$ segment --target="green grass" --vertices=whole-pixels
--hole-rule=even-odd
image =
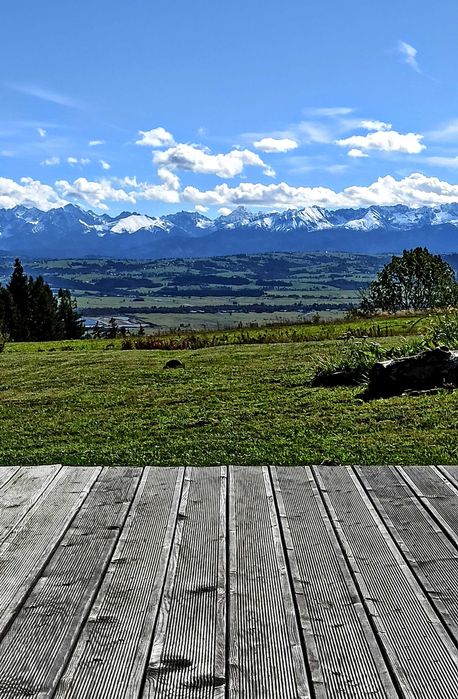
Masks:
[[[358,388],[310,388],[310,379],[319,357],[335,351],[337,341],[322,342],[288,343],[217,347],[185,352],[151,351],[126,351],[102,349],[108,342],[74,344],[82,351],[37,351],[60,345],[9,345],[0,358],[0,464],[63,463],[77,465],[127,465],[308,464],[329,461],[345,464],[397,464],[458,463],[458,441],[451,438],[458,428],[458,393],[442,393],[433,396],[405,397],[363,403],[357,398]],[[186,370],[166,371],[162,366],[171,356],[184,360]]]

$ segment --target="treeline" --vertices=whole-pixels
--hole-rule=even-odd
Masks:
[[[60,289],[55,296],[50,287],[41,276],[34,278],[25,274],[20,260],[16,259],[10,280],[6,287],[0,286],[0,333],[3,337],[13,341],[38,341],[81,338],[84,332],[84,326],[76,306],[76,301],[72,298],[69,289]]]
[[[201,306],[190,306],[186,305],[176,306],[147,306],[137,307],[131,306],[109,307],[91,307],[90,312],[91,317],[117,315],[125,316],[143,314],[182,314],[231,312],[236,313],[277,313],[290,311],[299,313],[320,312],[332,309],[335,311],[348,311],[354,308],[354,305],[350,303],[322,303],[304,304],[299,302],[287,305],[258,303],[246,304],[228,304]]]

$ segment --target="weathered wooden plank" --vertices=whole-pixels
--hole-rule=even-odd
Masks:
[[[435,467],[406,466],[402,467],[397,466],[396,470],[411,489],[431,516],[439,525],[454,545],[458,537],[458,489],[453,482]]]
[[[72,519],[86,497],[100,471],[98,468],[62,468],[42,496],[27,513],[19,525],[3,543],[0,547],[0,639],[1,639],[29,591],[41,573],[52,553],[64,535]]]
[[[18,466],[4,466],[0,468],[0,491],[4,487],[15,474],[19,471],[20,467]]]
[[[440,465],[436,467],[441,474],[445,476],[452,484],[456,488],[458,489],[458,466],[440,466]]]
[[[374,467],[360,467],[356,469],[362,483],[369,495],[373,504],[401,550],[418,580],[458,645],[458,550],[450,541],[413,492],[394,468],[376,466]]]
[[[166,571],[183,482],[183,469],[165,468],[146,468],[114,555],[90,615],[85,625],[70,663],[57,689],[56,697],[82,699],[91,697],[128,699],[139,695],[146,666]],[[42,691],[40,699],[51,695]]]
[[[25,467],[18,469],[0,490],[0,545],[12,533],[33,505],[43,494],[61,469],[61,465],[48,465],[50,466]]]
[[[330,522],[310,468],[282,467],[271,471],[275,493],[304,634],[315,697],[346,697],[350,699],[373,697],[396,699],[399,695],[393,684],[335,533]]]
[[[304,660],[275,507],[268,469],[241,467],[231,469],[229,478],[230,488],[229,529],[230,543],[230,611],[229,662],[230,666],[229,695],[230,699],[262,697],[266,699],[308,699],[310,694]]]
[[[182,499],[173,549],[158,624],[156,631],[143,695],[144,699],[171,699],[222,698],[225,694],[225,626],[226,500],[226,469],[215,468],[187,469],[187,486]]]
[[[0,697],[10,697],[12,690],[23,692],[19,696],[51,697],[61,674],[78,638],[81,626],[87,617],[125,521],[139,481],[140,469],[104,469],[51,558],[42,575],[34,586],[0,645]]]
[[[456,699],[458,682],[458,655],[457,650],[429,602],[357,478],[350,468],[321,466],[314,471],[334,526],[367,608],[389,661],[397,677],[403,696],[418,699]]]

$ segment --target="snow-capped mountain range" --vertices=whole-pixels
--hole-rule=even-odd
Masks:
[[[398,252],[405,248],[421,245],[437,252],[458,252],[458,203],[433,207],[411,208],[404,205],[335,210],[313,207],[275,212],[252,212],[244,207],[238,207],[231,213],[213,220],[199,213],[185,211],[160,217],[155,217],[126,211],[115,217],[86,210],[72,204],[46,211],[20,206],[9,209],[0,209],[0,254],[58,258],[95,256],[125,258],[191,257],[278,251],[342,251],[366,253]]]

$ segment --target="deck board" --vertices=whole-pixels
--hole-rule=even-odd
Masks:
[[[26,468],[22,468],[12,473],[7,481],[0,490],[0,545],[10,535],[34,504],[46,490],[61,469],[59,465]]]
[[[314,683],[315,694],[319,697],[335,696],[352,698],[377,697],[393,698],[398,696],[382,657],[361,600],[356,589],[337,538],[327,516],[324,505],[309,468],[283,467],[278,469],[277,496],[280,501],[280,512],[284,512],[284,528],[288,527],[290,534],[290,545],[287,550],[291,566],[296,569],[296,597],[303,600],[301,619],[307,638],[309,665],[314,659],[318,666]]]
[[[300,467],[76,468],[55,466],[0,468],[0,699],[291,699],[458,699],[458,467]]]
[[[395,673],[401,678],[404,692],[415,699],[456,699],[458,683],[458,655],[457,650],[406,564],[383,522],[373,509],[349,468],[321,467],[319,471],[319,480],[333,510],[333,519],[340,532],[354,573],[358,576],[360,589],[365,599],[389,660]]]
[[[395,468],[381,467],[365,467],[357,469],[361,479],[372,497],[373,503],[397,542],[416,577],[458,645],[458,549],[449,540],[419,499],[402,478]]]
[[[233,699],[258,697],[291,699],[308,698],[310,694],[302,652],[298,653],[300,643],[297,622],[293,615],[292,594],[287,585],[286,561],[280,549],[268,473],[267,469],[240,467],[230,470],[231,501],[229,528],[230,543],[234,552],[231,562],[230,575],[230,620],[229,651],[230,677],[229,696]]]
[[[38,578],[50,557],[64,535],[72,519],[77,513],[100,470],[91,468],[71,469],[62,469],[42,496],[28,512],[17,529],[13,529],[7,538],[0,547],[0,639],[2,638],[12,620],[24,601],[28,592]]]
[[[125,698],[137,695],[147,663],[149,646],[151,641],[175,523],[183,476],[182,469],[152,469],[146,468],[119,542],[91,613],[83,629],[71,663],[58,688],[56,698],[114,697]]]
[[[421,501],[423,505],[454,544],[458,536],[458,489],[449,478],[436,468],[422,467],[397,467],[398,472]]]
[[[198,469],[187,470],[188,486],[185,499],[180,510],[180,519],[172,553],[173,559],[161,608],[161,625],[157,632],[148,669],[147,680],[143,696],[148,699],[160,697],[187,699],[195,697],[196,690],[200,690],[199,696],[211,698],[224,696],[225,674],[225,630],[224,608],[220,604],[221,597],[225,596],[225,551],[226,475],[225,469],[216,468]]]
[[[105,469],[78,513],[6,634],[0,645],[0,664],[2,676],[0,680],[0,696],[7,696],[10,689],[19,686],[28,696],[51,697],[63,668],[68,661],[83,622],[90,610],[96,593],[111,557],[137,486],[140,469],[122,469],[115,471]],[[28,643],[30,652],[24,655],[23,648]]]

